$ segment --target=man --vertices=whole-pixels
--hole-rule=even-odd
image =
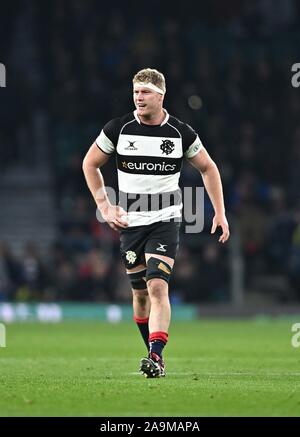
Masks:
[[[183,156],[201,172],[204,184],[212,202],[215,213],[211,230],[213,234],[219,225],[222,229],[222,234],[218,240],[223,243],[229,238],[229,229],[225,214],[221,180],[217,167],[208,154],[194,130],[189,126],[168,114],[163,105],[166,86],[163,74],[154,69],[147,68],[140,71],[133,77],[133,98],[136,110],[122,117],[114,119],[107,123],[85,156],[83,163],[83,169],[88,186],[103,217],[112,228],[120,232],[121,253],[132,288],[134,317],[148,350],[148,357],[142,359],[140,369],[148,378],[165,376],[165,367],[162,355],[163,349],[167,342],[171,313],[168,292],[168,286],[177,250],[182,203],[178,184]],[[116,153],[120,195],[119,206],[111,205],[106,192],[102,175],[99,169],[115,151]]]

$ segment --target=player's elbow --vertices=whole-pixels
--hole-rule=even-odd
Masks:
[[[206,161],[204,166],[200,169],[202,175],[206,175],[212,173],[216,173],[214,172],[218,171],[216,163],[211,159],[210,159]]]
[[[82,162],[82,169],[84,173],[87,166],[87,157],[85,156]]]
[[[82,162],[82,169],[85,174],[87,172],[89,168],[93,167],[90,157],[89,157],[87,153]]]

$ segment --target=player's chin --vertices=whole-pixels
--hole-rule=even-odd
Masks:
[[[147,112],[146,108],[137,107],[137,111],[138,115],[143,115],[143,116],[147,115],[148,111]]]

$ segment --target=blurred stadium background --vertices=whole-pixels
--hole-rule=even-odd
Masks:
[[[291,66],[300,60],[300,6],[297,0],[237,0],[197,2],[183,2],[171,8],[168,2],[152,1],[150,11],[148,2],[125,6],[120,2],[108,2],[72,0],[35,1],[16,0],[1,4],[0,27],[0,62],[6,66],[6,88],[0,88],[0,315],[3,321],[33,317],[32,306],[39,302],[38,318],[60,319],[62,304],[70,302],[65,317],[86,317],[100,317],[95,305],[108,304],[111,319],[127,317],[119,305],[131,305],[130,287],[120,260],[118,234],[97,221],[94,203],[85,183],[81,167],[83,156],[107,121],[133,109],[131,79],[138,69],[149,66],[159,69],[165,74],[167,82],[166,109],[193,126],[219,167],[223,179],[226,207],[232,231],[231,241],[223,247],[210,234],[212,210],[207,197],[205,203],[205,229],[201,234],[183,235],[171,288],[172,307],[186,309],[186,318],[198,313],[204,315],[282,314],[299,311],[300,287],[300,205],[298,192],[300,184],[300,90],[291,85]],[[201,176],[186,164],[181,178],[182,186],[202,186]],[[113,158],[103,170],[107,186],[117,187]],[[77,303],[85,304],[78,313]]]

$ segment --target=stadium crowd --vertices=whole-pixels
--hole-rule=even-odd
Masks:
[[[133,110],[131,77],[139,68],[154,67],[164,72],[167,82],[166,108],[170,113],[187,122],[197,131],[203,143],[219,167],[223,181],[226,205],[233,233],[240,235],[241,252],[245,267],[245,287],[251,293],[254,278],[264,275],[284,277],[295,298],[300,298],[300,200],[298,190],[300,183],[300,91],[291,86],[291,65],[299,60],[300,14],[298,3],[292,0],[276,1],[276,7],[268,8],[270,1],[245,1],[209,2],[198,17],[188,8],[171,12],[161,2],[153,1],[151,6],[159,8],[160,14],[150,15],[146,5],[140,4],[140,21],[127,9],[109,6],[104,13],[102,4],[94,0],[78,1],[29,2],[18,0],[13,7],[8,3],[4,6],[5,26],[0,26],[0,53],[11,67],[12,81],[19,85],[1,90],[0,121],[1,167],[6,168],[17,160],[23,160],[24,164],[34,166],[35,144],[33,119],[38,114],[46,114],[56,201],[58,211],[57,238],[47,256],[39,255],[38,247],[30,242],[24,249],[24,255],[17,259],[4,241],[0,249],[0,300],[64,300],[129,301],[131,296],[120,259],[118,235],[107,226],[97,222],[94,205],[83,178],[82,159],[88,148],[108,120]],[[173,301],[227,301],[230,293],[230,255],[228,247],[222,247],[209,235],[212,211],[206,197],[205,204],[205,229],[200,235],[182,235],[182,241],[171,286]],[[181,180],[181,186],[202,186],[202,179],[191,166],[184,165]],[[103,168],[106,185],[116,188],[116,174],[113,159]]]

